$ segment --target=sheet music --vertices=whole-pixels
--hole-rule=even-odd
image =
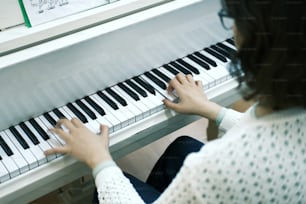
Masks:
[[[22,0],[27,16],[30,22],[31,26],[37,25],[69,15],[83,11],[100,6],[102,6],[114,2],[113,0],[92,0],[88,1],[80,0]]]

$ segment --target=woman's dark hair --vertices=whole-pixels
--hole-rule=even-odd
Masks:
[[[302,106],[306,107],[306,12],[306,0],[223,0],[223,7],[234,20],[239,37],[239,50],[233,60],[232,74],[238,78],[240,82],[244,81],[249,88],[249,92],[244,94],[244,99],[250,99],[259,96],[263,96],[261,102],[275,109],[282,109],[294,106]]]

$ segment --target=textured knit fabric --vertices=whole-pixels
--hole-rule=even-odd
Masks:
[[[155,202],[164,204],[179,203],[183,204],[194,203],[204,204],[239,203],[257,204],[264,203],[277,203],[282,204],[291,203],[306,203],[306,118],[306,111],[302,108],[295,108],[275,113],[259,118],[255,116],[254,106],[243,115],[227,109],[220,126],[222,129],[229,129],[222,138],[209,142],[197,153],[190,154],[186,159],[181,169],[170,185]],[[100,203],[127,203],[135,204],[143,202],[137,193],[118,167],[112,166],[104,169],[99,172],[96,179]]]

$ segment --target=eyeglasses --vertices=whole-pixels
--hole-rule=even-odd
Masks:
[[[218,13],[221,23],[224,28],[224,29],[229,30],[231,30],[233,28],[234,24],[234,20],[231,16],[230,17],[228,13],[225,9],[221,9]]]

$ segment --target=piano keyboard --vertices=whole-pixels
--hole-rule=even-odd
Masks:
[[[141,121],[165,109],[162,100],[167,98],[173,101],[178,99],[175,95],[169,95],[166,91],[167,84],[177,73],[192,74],[195,80],[202,80],[205,91],[209,90],[232,79],[226,67],[230,61],[230,57],[234,54],[236,50],[232,39],[226,39],[226,40],[190,54],[182,58],[175,60],[137,76],[102,90],[69,103],[64,106],[46,112],[39,116],[10,127],[0,132],[0,183],[3,183],[56,159],[60,159],[63,155],[52,155],[47,157],[42,153],[46,150],[56,146],[64,145],[64,141],[56,135],[47,131],[52,128],[60,118],[65,118],[70,119],[74,117],[78,118],[93,132],[98,133],[100,124],[105,124],[109,126],[110,135],[129,126]]]

